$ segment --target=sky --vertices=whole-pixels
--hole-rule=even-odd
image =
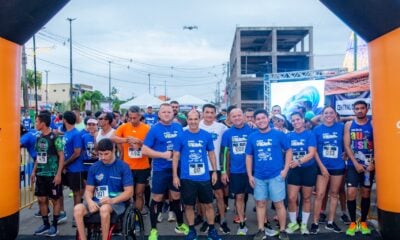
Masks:
[[[313,26],[314,40],[314,69],[342,67],[343,62],[351,31],[346,25],[317,0],[204,0],[200,1],[188,0],[148,0],[144,1],[132,0],[76,0],[70,2],[62,9],[36,35],[37,71],[49,70],[48,83],[69,83],[69,23],[66,18],[76,18],[72,23],[73,67],[73,83],[89,84],[108,97],[108,85],[109,73],[111,68],[111,83],[118,91],[119,98],[123,99],[149,92],[149,77],[151,94],[162,95],[166,92],[168,97],[175,98],[188,94],[210,101],[214,101],[218,82],[221,82],[221,93],[225,86],[226,76],[226,64],[229,58],[236,26]],[[28,59],[28,68],[32,68],[33,64],[32,40],[26,44]],[[189,30],[183,29],[184,26],[197,26],[199,29]]]

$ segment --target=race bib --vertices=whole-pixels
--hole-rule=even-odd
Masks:
[[[141,158],[142,156],[142,154],[141,149],[135,149],[130,147],[128,150],[128,154],[129,158]]]
[[[306,151],[296,151],[298,152],[293,152],[293,158],[292,156],[293,161],[298,161],[304,157],[307,153]]]
[[[167,141],[167,149],[165,150],[169,151],[173,151],[173,143],[169,141],[168,143]]]
[[[329,145],[325,145],[323,148],[323,157],[326,158],[333,158],[337,159],[339,154],[338,152],[338,148],[337,146]]]
[[[107,185],[101,185],[103,186],[98,186],[95,188],[95,192],[94,196],[99,200],[100,200],[105,197],[108,197],[109,196],[109,192],[108,187]]]
[[[189,175],[192,176],[196,176],[203,175],[205,172],[205,165],[202,163],[192,163],[194,164],[189,164]]]
[[[46,164],[47,162],[47,153],[45,152],[38,152],[37,155],[37,163],[40,164]]]
[[[236,154],[243,154],[245,153],[246,143],[247,142],[234,142],[232,145],[233,149],[233,153]]]

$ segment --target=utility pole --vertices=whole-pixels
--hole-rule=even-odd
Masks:
[[[111,104],[111,61],[108,61],[109,65],[109,100]]]
[[[354,60],[353,62],[354,64],[354,70],[352,71],[357,71],[357,54],[358,56],[357,49],[357,35],[354,31],[353,33],[353,35],[354,39],[353,37],[354,51],[354,58],[353,56]]]
[[[149,94],[151,94],[151,90],[150,79],[151,74],[149,72],[148,74],[148,88]]]
[[[46,76],[46,106],[47,108],[48,100],[48,74],[49,70],[45,70]]]
[[[155,98],[156,96],[156,86],[153,86],[153,92]]]
[[[33,47],[34,63],[34,78],[35,94],[35,116],[39,115],[38,114],[38,104],[37,87],[37,77],[36,60],[36,46],[35,35],[33,35]]]
[[[26,73],[27,59],[25,48],[25,45],[23,45],[22,50],[22,66],[21,71],[22,79],[23,97],[24,112],[28,112],[29,108],[29,99],[28,86],[26,77]]]
[[[73,75],[72,58],[72,21],[76,20],[76,18],[67,18],[68,22],[69,20],[70,30],[70,39],[69,37],[70,43],[70,107],[72,110],[73,94]]]

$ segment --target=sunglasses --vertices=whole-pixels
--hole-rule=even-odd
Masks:
[[[105,118],[98,118],[98,120],[105,120]]]

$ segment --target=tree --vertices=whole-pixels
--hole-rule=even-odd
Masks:
[[[26,69],[26,76],[22,76],[21,79],[21,86],[23,90],[24,107],[26,111],[29,107],[29,94],[31,94],[33,89],[35,88],[35,78],[34,71],[29,69]],[[37,88],[40,89],[42,85],[42,75],[40,72],[36,72],[36,74]]]
[[[85,107],[86,101],[90,101],[91,103],[91,110],[98,110],[100,106],[100,102],[106,99],[105,97],[100,91],[96,90],[92,92],[88,91],[84,92],[81,96],[75,98],[73,102],[72,106],[78,107],[80,110],[81,111],[85,110]]]

